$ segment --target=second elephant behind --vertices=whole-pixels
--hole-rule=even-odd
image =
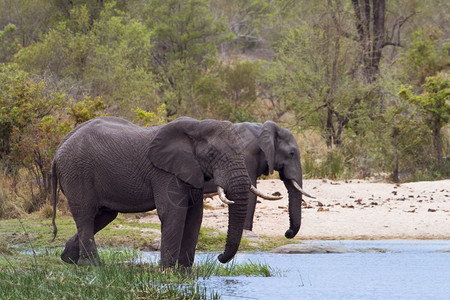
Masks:
[[[302,194],[312,197],[302,190],[302,170],[300,160],[300,152],[296,140],[290,131],[279,126],[274,121],[267,121],[264,123],[251,123],[247,122],[234,125],[239,134],[245,142],[244,149],[245,163],[252,183],[255,187],[258,176],[272,174],[274,170],[278,171],[280,178],[284,183],[289,195],[289,215],[290,225],[285,234],[286,238],[293,238],[298,233],[301,223],[301,214]],[[244,229],[249,230],[253,230],[253,221],[256,204],[256,195],[251,194],[249,199]],[[206,182],[204,193],[214,193],[216,188],[213,182]]]

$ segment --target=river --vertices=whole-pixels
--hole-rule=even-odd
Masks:
[[[341,246],[351,251],[347,253],[312,254],[239,253],[235,256],[236,263],[248,261],[264,263],[281,271],[281,275],[273,277],[217,277],[201,280],[201,284],[211,290],[215,290],[221,295],[221,299],[386,299],[450,299],[450,241],[394,240],[387,241],[312,241],[307,243],[314,243],[326,246]],[[211,253],[201,253],[196,255],[196,260],[211,259]],[[148,257],[154,260],[155,254],[147,253]]]

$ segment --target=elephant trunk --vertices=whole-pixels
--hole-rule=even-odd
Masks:
[[[243,231],[244,223],[246,217],[250,183],[246,170],[244,171],[240,171],[238,176],[233,176],[231,181],[227,189],[227,198],[235,203],[229,205],[228,229],[225,249],[223,253],[218,256],[219,261],[222,263],[226,263],[232,259],[238,250]]]
[[[289,219],[290,225],[288,230],[286,231],[285,236],[286,238],[291,239],[296,236],[300,228],[301,224],[302,197],[302,194],[293,185],[291,180],[284,180],[284,183],[288,192],[289,198]],[[300,180],[299,184],[301,187],[302,183]]]

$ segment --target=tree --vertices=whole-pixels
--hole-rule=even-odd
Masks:
[[[379,169],[392,171],[392,180],[395,182],[400,182],[400,173],[407,174],[410,176],[417,176],[417,170],[425,171],[430,165],[430,158],[428,154],[430,151],[429,135],[428,130],[424,125],[421,117],[416,108],[397,95],[390,95],[387,108],[384,112],[377,117],[376,122],[372,131],[381,133],[377,136],[375,136],[374,143],[370,145],[367,152],[381,162]]]
[[[0,63],[5,63],[10,61],[16,52],[18,48],[18,43],[17,38],[14,33],[17,31],[17,27],[13,24],[9,23],[11,24],[6,25],[3,31],[0,30]]]
[[[409,82],[415,86],[416,90],[420,91],[427,77],[436,75],[439,72],[449,68],[450,64],[450,59],[448,54],[450,50],[450,44],[448,40],[440,29],[436,27],[422,27],[413,32],[412,35],[411,41],[403,52],[400,61],[403,71],[402,80]]]
[[[49,114],[50,112],[60,99],[58,95],[53,95],[45,89],[45,84],[42,82],[35,82],[27,72],[20,71],[16,65],[7,65],[1,64],[0,69],[0,159],[5,160],[10,153],[14,143],[12,136],[14,129],[19,132],[35,119],[39,119]]]
[[[401,46],[400,34],[402,26],[416,13],[414,11],[405,16],[401,16],[397,17],[393,24],[392,28],[389,32],[386,25],[386,15],[387,9],[385,0],[352,0],[352,4],[354,12],[354,16],[357,35],[353,37],[358,41],[361,53],[361,61],[363,68],[363,75],[365,82],[370,83],[375,81],[380,69],[380,64],[383,49],[387,46]],[[332,7],[331,0],[328,1]],[[344,34],[350,37],[349,33]]]
[[[414,94],[411,87],[403,87],[400,91],[400,96],[412,104],[417,106],[420,110],[423,116],[423,119],[431,131],[433,138],[433,143],[437,162],[440,167],[443,163],[443,147],[441,129],[450,122],[450,78],[447,74],[441,73],[438,75],[426,78],[426,82],[423,86],[424,90],[421,95]]]
[[[44,0],[17,0],[13,1],[9,0],[0,0],[0,30],[9,24],[13,24],[16,28],[14,34],[14,38],[22,47],[26,47],[38,40],[41,34],[47,32],[53,24],[56,14],[52,7],[50,1]]]
[[[51,92],[43,81],[34,79],[28,74],[20,70],[14,65],[1,65],[0,70],[0,108],[0,159],[9,174],[16,178],[19,176],[19,171],[22,167],[29,171],[38,187],[38,194],[34,193],[33,184],[30,184],[31,190],[31,202],[28,211],[33,211],[41,206],[50,194],[51,188],[51,163],[55,150],[61,139],[61,135],[65,133],[70,129],[65,122],[56,122],[52,114],[63,107],[66,100],[65,94]]]
[[[148,26],[153,32],[152,40],[155,47],[153,51],[153,62],[155,71],[160,78],[161,88],[163,95],[163,100],[166,104],[168,116],[187,114],[195,116],[199,115],[199,104],[194,93],[195,85],[202,77],[210,66],[216,61],[217,45],[227,38],[227,29],[224,23],[215,19],[208,7],[209,1],[205,0],[172,0],[168,1],[158,0],[151,0],[148,4],[145,19]]]
[[[71,12],[71,19],[61,22],[44,36],[42,41],[21,50],[15,58],[22,68],[30,72],[35,72],[47,78],[61,89],[65,90],[74,100],[83,100],[84,95],[103,96],[108,105],[125,116],[131,117],[131,108],[139,106],[146,108],[158,103],[157,86],[153,73],[148,63],[151,56],[150,30],[139,21],[116,9],[114,2],[107,2],[96,20],[91,25],[89,10],[84,6],[76,6]]]
[[[296,112],[297,120],[307,126],[319,129],[323,136],[328,147],[339,146],[342,142],[344,127],[348,125],[352,118],[356,117],[355,113],[359,108],[362,98],[367,96],[360,82],[354,79],[351,71],[354,66],[354,58],[357,54],[354,41],[344,39],[338,34],[330,18],[322,17],[312,27],[305,23],[298,27],[289,31],[278,43],[275,49],[275,58],[281,65],[272,64],[279,70],[278,82],[270,84],[276,86],[277,96],[285,102],[285,108],[279,110],[292,111]]]

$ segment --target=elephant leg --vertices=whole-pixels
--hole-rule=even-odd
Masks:
[[[71,237],[65,244],[65,248],[61,255],[61,259],[65,262],[71,264],[75,264],[78,262],[79,256],[79,244],[78,233],[77,233]]]
[[[152,182],[152,186],[154,194],[156,207],[159,218],[161,222],[161,247],[160,251],[161,259],[161,266],[164,268],[176,266],[179,257],[187,214],[191,197],[190,192],[190,187],[176,177],[168,173],[163,172],[158,174],[158,178]]]
[[[108,211],[102,210],[104,211],[101,211],[96,215],[94,223],[94,234],[95,234],[99,231],[105,227],[110,223],[117,217],[118,213],[117,211]]]
[[[177,263],[180,251],[180,246],[182,241],[187,208],[173,208],[168,212],[164,213],[164,216],[160,215],[161,225],[161,247],[160,251],[161,257],[161,264],[163,268],[170,267],[174,267]]]
[[[94,202],[92,201],[79,201],[79,203],[74,203],[69,200],[71,211],[77,227],[77,231],[79,244],[79,257],[77,263],[79,265],[99,265],[99,259],[97,250],[94,238],[94,223],[97,213],[97,209],[92,205],[89,204]]]
[[[199,198],[197,196],[192,206],[189,207],[187,212],[183,235],[178,261],[179,265],[188,268],[192,267],[194,260],[195,252],[202,220],[203,212],[203,199],[201,194]]]
[[[249,193],[249,199],[248,201],[247,212],[244,225],[244,230],[247,230],[252,231],[253,227],[253,223],[254,215],[256,207],[257,196],[253,193]],[[253,185],[256,187],[256,176],[250,176]]]
[[[76,264],[79,260],[80,254],[79,242],[78,233],[69,239],[66,243],[65,248],[61,255],[61,258],[64,262],[72,264]],[[116,218],[118,213],[115,211],[100,211],[96,216],[94,222],[94,234],[102,229]]]

